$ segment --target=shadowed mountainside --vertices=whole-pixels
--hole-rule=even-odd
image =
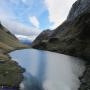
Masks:
[[[48,30],[44,31],[36,38],[32,44],[32,47],[35,48],[45,50],[61,53],[73,56],[82,58],[83,59],[87,62],[87,66],[85,67],[87,67],[83,77],[82,78],[81,83],[82,81],[82,84],[80,88],[80,90],[89,90],[90,88],[90,0],[77,0],[73,5],[67,18],[60,26],[53,30],[52,31]]]
[[[73,6],[67,19],[65,22],[54,30],[50,31],[51,30],[47,30],[43,32],[38,36],[34,42],[33,41],[32,47],[45,50],[58,52],[61,53],[70,55],[80,57],[88,60],[89,62],[90,58],[90,12],[89,14],[90,8],[90,1],[86,0],[78,0]]]

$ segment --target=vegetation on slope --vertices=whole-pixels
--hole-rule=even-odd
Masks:
[[[10,59],[12,58],[8,55],[9,52],[15,50],[24,48],[28,48],[29,46],[24,45],[20,43],[18,39],[12,34],[4,27],[0,24],[0,90],[1,90],[2,87],[12,88],[15,87],[13,88],[18,88],[21,81],[22,81],[23,77],[23,75],[24,69],[18,65],[19,64],[14,61]]]

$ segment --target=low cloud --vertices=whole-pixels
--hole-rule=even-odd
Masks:
[[[20,40],[28,40],[32,42],[34,40],[36,40],[34,39],[38,36],[34,35],[30,36],[18,35],[14,35]]]
[[[30,36],[36,35],[36,37],[39,33],[40,35],[41,30],[38,29],[33,27],[30,27],[21,23],[17,21],[9,20],[4,20],[6,21],[2,20],[2,23],[11,33],[19,35]]]
[[[37,18],[38,17],[33,16],[31,17],[30,15],[29,19],[33,26],[37,27],[38,29],[39,27],[39,22]]]
[[[7,21],[4,22],[3,20],[2,24],[13,34],[20,40],[28,40],[32,42],[34,39],[35,41],[35,39],[41,32],[42,31],[36,28],[30,27],[18,22],[14,21],[9,21],[5,22]]]

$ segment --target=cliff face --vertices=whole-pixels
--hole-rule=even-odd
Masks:
[[[73,5],[69,14],[67,18],[67,20],[71,20],[72,21],[73,20],[78,16],[84,13],[90,13],[90,0],[77,0]]]
[[[90,88],[90,0],[77,0],[73,5],[69,14],[65,22],[62,22],[64,23],[55,29],[56,30],[50,31],[50,30],[42,32],[36,39],[32,44],[32,47],[35,48],[45,50],[61,53],[73,56],[79,57],[83,59],[87,62],[86,69],[86,70],[82,78],[81,77],[81,82],[82,82],[81,86],[79,90],[89,90]]]
[[[14,88],[17,88],[18,88],[21,81],[22,81],[23,77],[23,75],[22,75],[24,71],[24,69],[19,66],[17,62],[11,60],[11,58],[8,54],[9,51],[10,53],[10,51],[22,48],[23,48],[27,47],[25,46],[19,42],[17,38],[13,35],[4,27],[0,24],[0,90],[2,90],[2,86],[4,89],[4,87],[8,89],[8,90],[13,88],[13,89],[18,90]]]
[[[66,21],[61,25],[54,30],[52,31],[45,31],[40,34],[33,43],[32,46],[32,47],[45,50],[53,51],[61,53],[70,55],[80,57],[85,59],[89,61],[90,59],[90,0],[79,0],[77,1],[73,4],[73,5],[71,10],[68,16]]]

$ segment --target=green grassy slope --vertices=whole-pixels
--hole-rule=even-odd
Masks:
[[[1,25],[0,26],[0,50],[3,50],[7,52],[10,51],[17,49],[24,48],[28,47],[27,46],[20,43],[18,39],[12,34],[4,27]]]
[[[29,46],[24,45],[20,43],[18,39],[12,34],[4,27],[0,24],[0,90],[1,90],[3,85],[3,87],[5,86],[9,87],[7,88],[17,87],[17,90],[18,90],[19,85],[23,79],[23,75],[24,69],[18,65],[18,63],[12,60],[11,59],[11,58],[8,54],[9,52],[14,50],[26,48],[29,48]]]

